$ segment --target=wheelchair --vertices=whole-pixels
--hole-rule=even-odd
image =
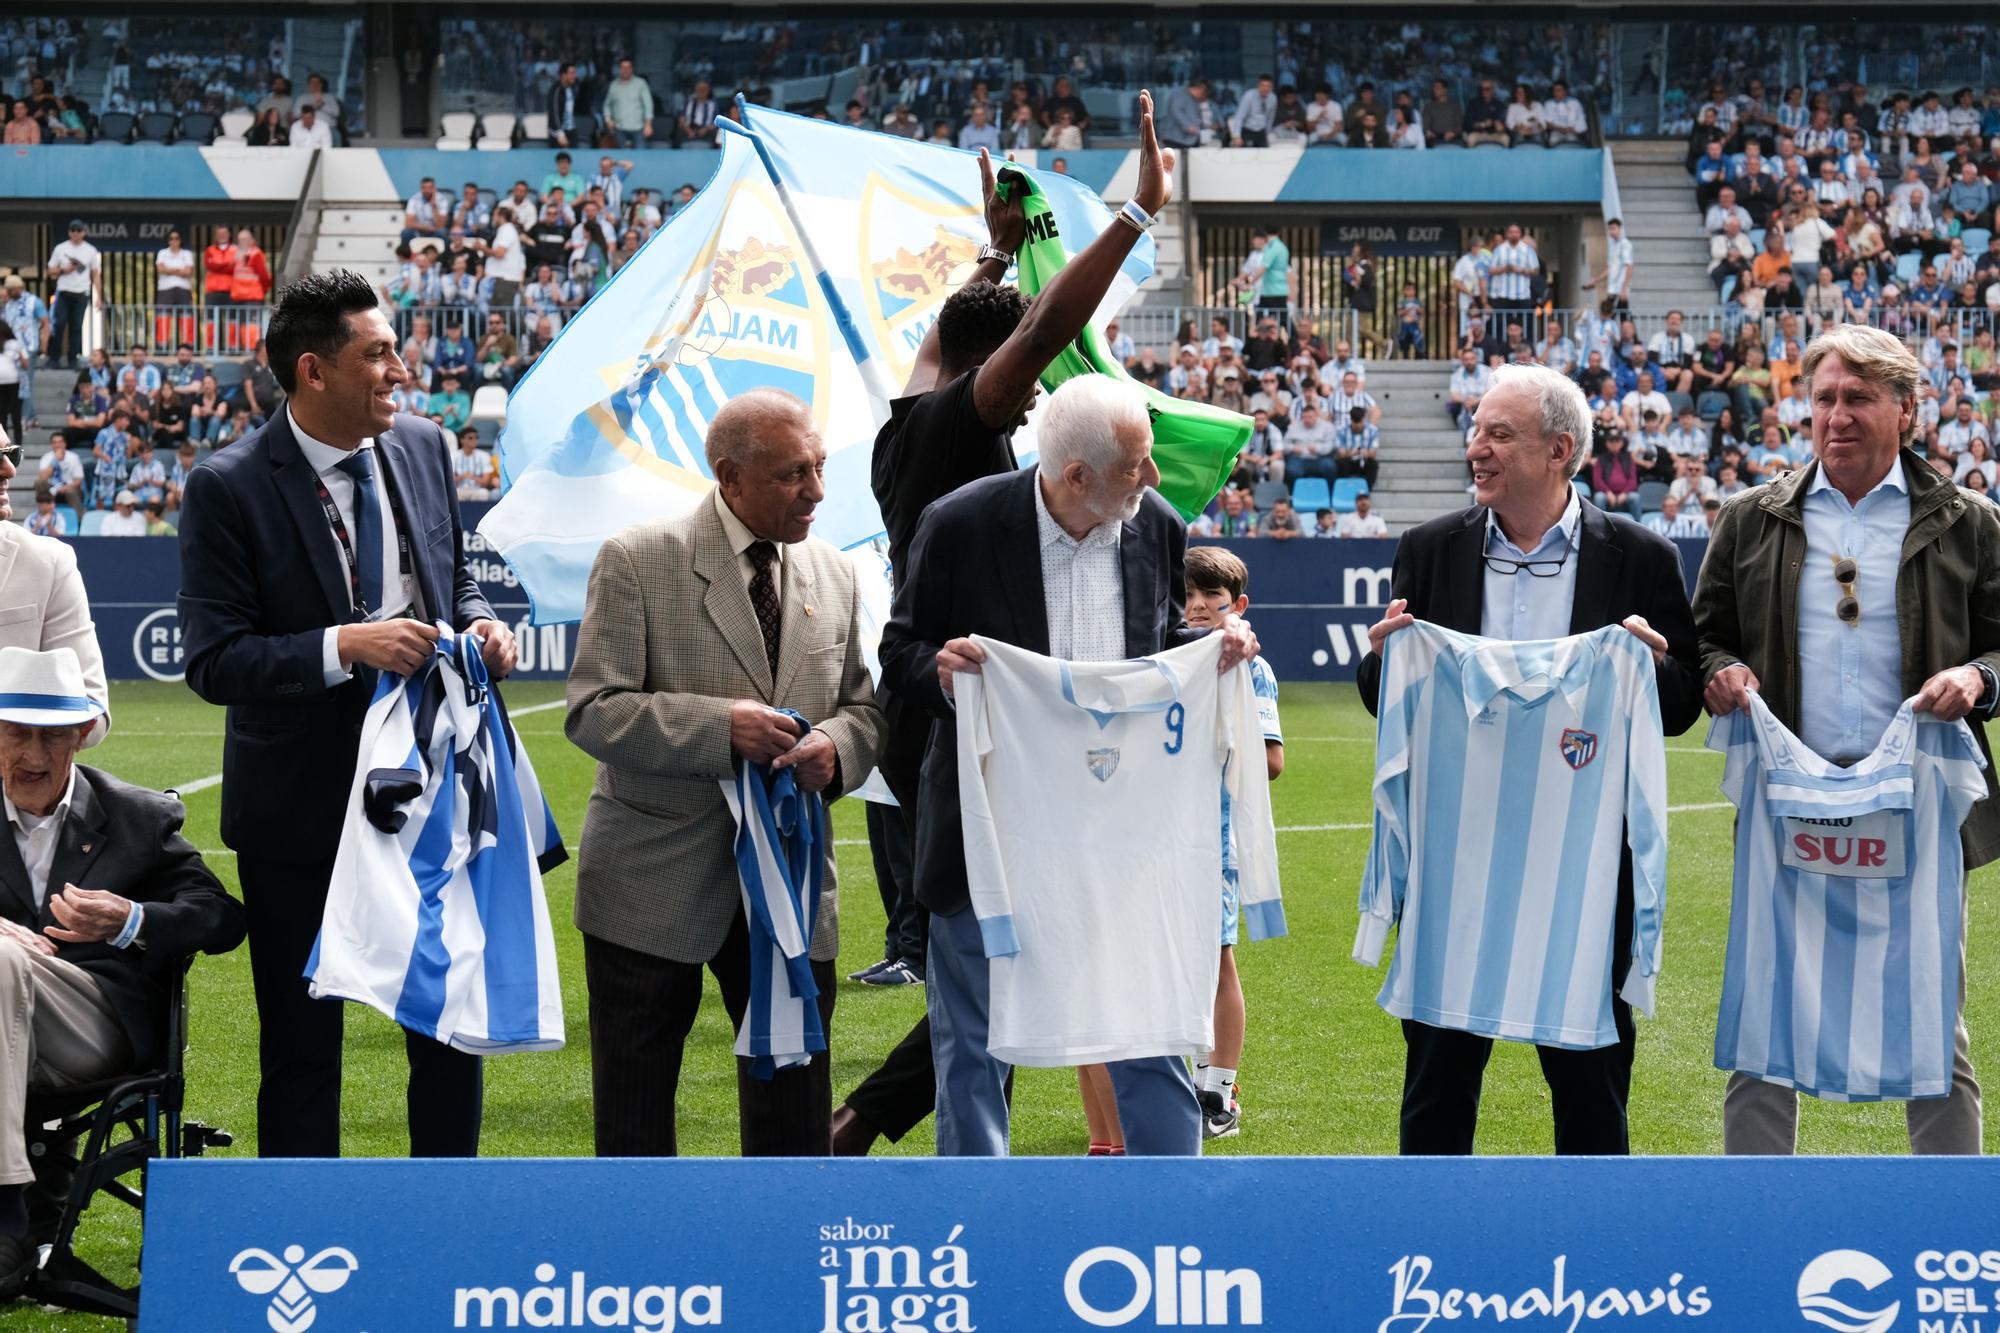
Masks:
[[[27,1150],[37,1179],[29,1194],[34,1239],[46,1246],[40,1266],[29,1282],[24,1300],[72,1310],[137,1320],[139,1290],[120,1286],[74,1252],[73,1243],[83,1215],[100,1192],[144,1214],[144,1170],[151,1159],[193,1157],[233,1143],[229,1132],[183,1118],[190,958],[181,961],[169,985],[164,1030],[165,1068],[60,1088],[30,1089],[27,1101]],[[127,1183],[123,1177],[139,1171],[139,1182]]]

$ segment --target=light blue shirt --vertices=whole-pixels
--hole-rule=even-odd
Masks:
[[[1870,754],[1902,702],[1900,634],[1897,621],[1896,580],[1910,515],[1910,499],[1900,460],[1856,506],[1831,484],[1823,467],[1818,470],[1802,504],[1808,551],[1799,578],[1797,635],[1802,677],[1812,684],[1801,692],[1799,738],[1820,757],[1845,764]],[[1861,613],[1854,625],[1843,623],[1835,612],[1843,590],[1834,578],[1834,562],[1843,555],[1855,558],[1858,572],[1854,587]]]
[[[1485,554],[1510,560],[1563,561],[1560,572],[1551,577],[1537,577],[1526,569],[1512,574],[1496,571],[1491,564],[1485,565],[1481,630],[1483,637],[1515,641],[1554,639],[1569,636],[1576,581],[1578,536],[1581,518],[1581,501],[1572,487],[1569,501],[1559,521],[1545,533],[1531,552],[1522,552],[1504,534],[1494,515],[1488,511]]]

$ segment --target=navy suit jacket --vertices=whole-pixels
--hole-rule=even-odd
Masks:
[[[955,716],[938,680],[935,658],[949,639],[978,634],[1046,655],[1050,648],[1034,490],[1038,472],[1031,468],[974,481],[930,505],[919,521],[880,650],[884,688],[935,719],[922,767],[916,838],[916,898],[931,912],[954,913],[969,904],[964,860]],[[1137,517],[1124,523],[1119,549],[1124,591],[1125,650],[1128,657],[1143,657],[1200,636],[1184,626],[1186,527],[1157,492],[1148,491]]]
[[[364,670],[329,690],[324,681],[323,631],[353,619],[348,571],[318,498],[315,476],[281,409],[265,426],[208,458],[189,478],[179,534],[182,574],[178,616],[188,683],[203,700],[227,706],[220,830],[226,843],[245,855],[303,864],[332,861],[338,843],[371,686]],[[494,614],[465,565],[449,441],[440,427],[426,419],[399,415],[374,446],[409,536],[415,574],[427,613],[459,630]]]

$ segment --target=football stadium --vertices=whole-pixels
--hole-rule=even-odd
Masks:
[[[832,1333],[1210,1327],[1409,1332],[1451,1326],[2000,1333],[2000,1177],[1984,1163],[2000,821],[1987,729],[2000,693],[2000,27],[1977,9],[1353,6],[643,8],[635,5],[137,3],[0,12],[0,962],[0,1330],[812,1329]]]

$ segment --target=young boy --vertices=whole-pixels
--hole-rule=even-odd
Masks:
[[[1196,1083],[1203,1114],[1204,1139],[1235,1136],[1240,1130],[1240,1110],[1235,1097],[1236,1076],[1243,1052],[1246,1021],[1245,1003],[1233,956],[1239,913],[1233,852],[1229,835],[1229,814],[1225,792],[1222,809],[1224,872],[1220,962],[1214,1022],[1215,1047],[1206,1061],[1196,1062]],[[1241,559],[1221,547],[1193,547],[1186,552],[1187,624],[1192,628],[1217,628],[1248,610],[1248,571]],[[1277,709],[1277,683],[1261,656],[1248,663],[1264,734],[1267,778],[1274,781],[1282,774],[1284,762],[1283,740]]]
[[[1422,327],[1424,308],[1423,302],[1418,298],[1416,284],[1405,282],[1398,306],[1398,328],[1396,338],[1396,348],[1412,359],[1424,359],[1427,355],[1427,346]]]
[[[1243,1051],[1246,1025],[1245,1002],[1232,955],[1240,924],[1227,792],[1223,791],[1221,809],[1223,872],[1220,958],[1214,1019],[1215,1045],[1206,1060],[1197,1061],[1195,1079],[1202,1112],[1204,1140],[1236,1136],[1240,1130],[1240,1110],[1235,1097],[1235,1082]],[[1186,553],[1186,622],[1190,628],[1214,629],[1248,609],[1246,566],[1235,554],[1218,547],[1190,547]],[[1124,1145],[1108,1073],[1103,1065],[1078,1067],[1079,1082],[1090,1135],[1089,1156],[1123,1156]],[[1277,682],[1260,656],[1249,663],[1265,744],[1267,778],[1274,781],[1284,769],[1283,742],[1277,710]]]

